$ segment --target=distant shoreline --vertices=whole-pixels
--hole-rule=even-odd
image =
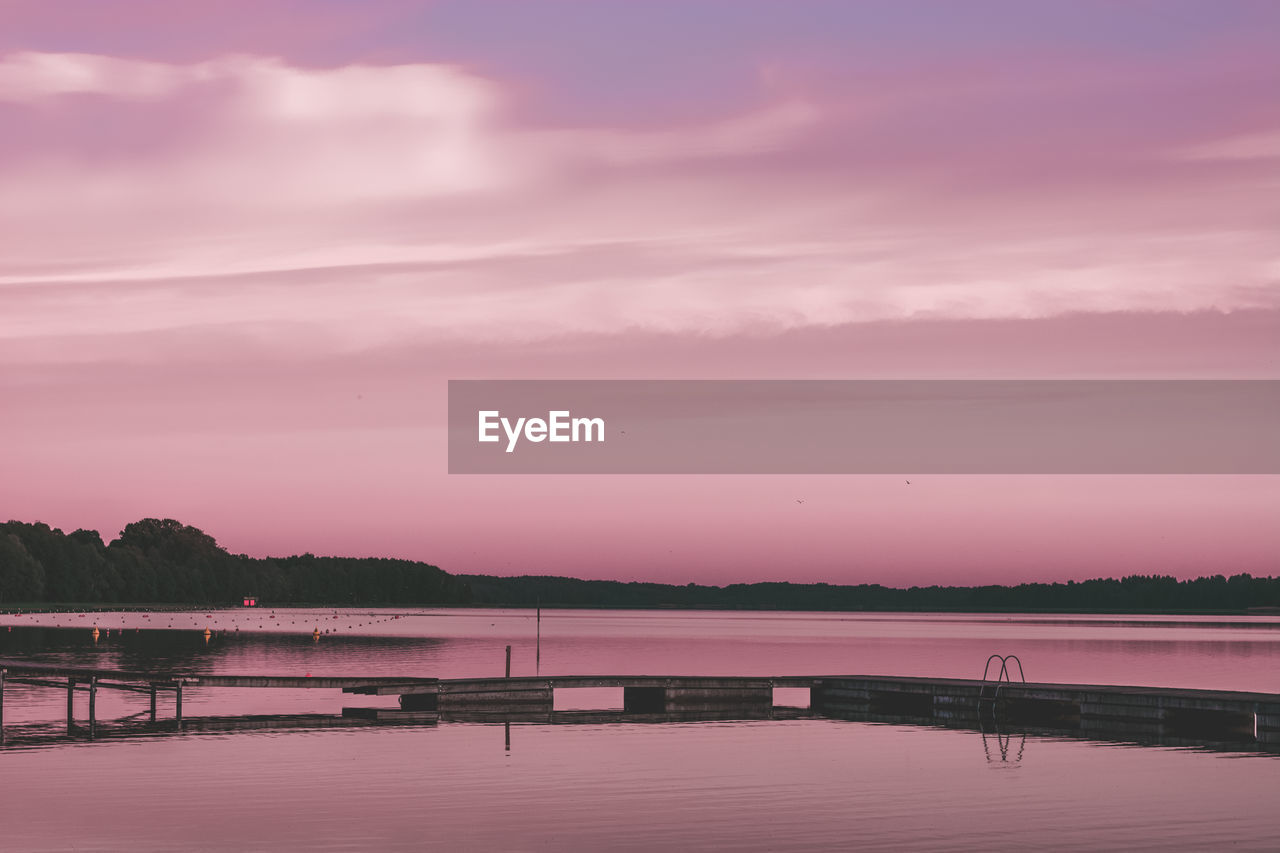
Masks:
[[[1168,609],[1164,610],[1044,609],[897,610],[848,609],[844,610],[753,607],[716,607],[642,606],[545,603],[540,605],[521,603],[423,604],[335,604],[331,602],[264,604],[252,609],[232,603],[215,604],[159,602],[151,603],[85,603],[18,602],[0,605],[0,614],[127,612],[189,612],[207,610],[250,611],[335,609],[342,610],[372,609],[377,610],[413,609],[452,610],[537,610],[667,611],[671,612],[851,614],[892,616],[907,615],[1106,616],[1233,616],[1280,617],[1280,607],[1253,607],[1241,609]]]
[[[230,553],[206,533],[173,519],[148,518],[127,525],[118,538],[106,544],[95,530],[77,530],[68,534],[42,523],[0,522],[0,610],[179,610],[233,606],[253,598],[262,607],[484,607],[701,611],[760,611],[874,613],[982,613],[1280,615],[1280,577],[1218,574],[1186,580],[1157,575],[1006,585],[889,587],[885,585],[776,582],[734,583],[723,586],[584,579],[547,575],[500,576],[451,573],[422,561],[301,555],[255,558]]]

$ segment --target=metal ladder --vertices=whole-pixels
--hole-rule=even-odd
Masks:
[[[991,718],[995,718],[997,703],[1001,686],[1005,683],[1012,683],[1012,677],[1007,664],[1011,661],[1016,663],[1018,668],[1020,681],[1025,684],[1025,677],[1022,665],[1019,658],[1013,654],[1006,655],[992,654],[987,660],[984,670],[977,705],[978,715],[981,720],[985,703],[989,710]],[[990,669],[994,660],[1000,660],[1000,668],[994,682],[990,678]]]

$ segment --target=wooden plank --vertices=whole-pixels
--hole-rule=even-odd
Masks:
[[[1120,719],[1162,721],[1167,717],[1167,710],[1163,708],[1144,705],[1130,705],[1083,703],[1079,706],[1081,718],[1101,719]]]
[[[49,687],[61,689],[68,689],[68,683],[65,681],[56,681],[51,679],[47,679],[20,677],[8,676],[8,683],[35,686]],[[71,689],[82,690],[87,690],[87,685],[77,685]]]
[[[660,676],[615,676],[593,675],[585,676],[524,677],[467,679],[440,679],[441,692],[454,692],[472,689],[518,689],[524,686],[549,684],[557,688],[644,687],[671,687],[716,689],[745,688],[770,689],[773,685],[772,679],[753,677]]]
[[[10,676],[7,681],[12,684],[16,684],[67,689],[67,683],[46,678],[14,677]],[[122,684],[111,682],[97,681],[97,689],[109,689],[133,692],[149,692],[149,688],[130,684]],[[89,688],[87,684],[76,684],[75,690],[87,692]]]
[[[322,677],[263,675],[204,675],[192,676],[169,672],[143,671],[49,665],[20,661],[0,661],[0,666],[8,669],[11,675],[59,677],[85,681],[92,677],[117,682],[183,682],[204,686],[227,687],[302,688],[339,688],[384,685],[436,683],[437,679],[425,677],[389,676],[328,676]]]
[[[240,675],[200,675],[183,677],[184,682],[205,687],[316,689],[341,689],[365,687],[431,685],[436,683],[438,679],[428,678],[386,677],[290,676]]]
[[[1162,722],[1154,721],[1126,720],[1111,718],[1081,717],[1079,725],[1079,731],[1095,736],[1118,735],[1128,736],[1141,735],[1157,736],[1163,734],[1164,726]]]
[[[825,687],[815,690],[815,695],[820,696],[825,700],[852,700],[865,702],[870,700],[872,692],[867,689],[844,688],[834,687]]]
[[[437,700],[439,707],[466,705],[487,705],[509,703],[521,703],[548,704],[552,702],[552,693],[548,690],[538,691],[524,690],[522,691],[496,691],[457,693],[440,693]]]
[[[343,707],[342,712],[343,718],[383,721],[408,722],[437,722],[439,718],[438,712],[420,711],[408,711],[392,708],[369,708]]]
[[[344,693],[360,695],[425,695],[439,692],[438,682],[425,682],[400,683],[385,685],[350,687],[341,688]]]
[[[941,720],[956,721],[978,721],[981,717],[976,709],[942,708],[935,707],[933,716],[937,719]]]
[[[1002,690],[1016,689],[1033,691],[1043,698],[1072,698],[1082,692],[1091,692],[1098,695],[1105,694],[1148,697],[1161,696],[1175,696],[1183,698],[1229,702],[1241,701],[1276,702],[1280,697],[1275,694],[1183,688],[1142,687],[1118,685],[1082,685],[1028,682],[1002,682]],[[997,682],[972,679],[854,675],[814,677],[823,684],[846,683],[864,686],[871,682],[883,685],[933,685],[938,688],[953,687],[981,688],[984,684],[992,688]]]

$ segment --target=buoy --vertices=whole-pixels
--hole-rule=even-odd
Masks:
[[[95,626],[92,631],[92,636],[95,643],[99,638],[100,634],[99,629]]]

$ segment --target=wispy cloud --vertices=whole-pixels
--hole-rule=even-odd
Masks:
[[[233,56],[187,65],[89,55],[26,53],[0,59],[0,96],[25,132],[3,143],[4,296],[13,315],[55,300],[64,329],[186,323],[193,315],[221,323],[237,312],[341,325],[382,304],[388,333],[416,317],[424,330],[523,336],[639,327],[724,333],[769,318],[783,327],[914,316],[1033,317],[1065,311],[1241,309],[1271,303],[1267,273],[1277,261],[1264,226],[1275,205],[1260,193],[1243,193],[1237,176],[1209,184],[1192,171],[1158,171],[1157,140],[1133,140],[1114,160],[1147,156],[1148,167],[1120,177],[1106,158],[1078,162],[1079,139],[1002,142],[991,116],[1021,109],[1006,80],[969,75],[963,87],[977,123],[927,129],[936,102],[920,94],[930,81],[916,80],[898,106],[885,94],[869,114],[831,94],[772,89],[757,109],[669,127],[561,127],[517,117],[503,84],[457,67],[428,64],[303,68],[265,57]],[[93,309],[78,313],[64,296],[13,286],[78,282],[108,285],[117,304],[147,303],[130,321]],[[1197,156],[1259,156],[1273,140],[1265,134],[1201,149]],[[305,305],[274,282],[303,270],[315,272]],[[221,276],[222,312],[183,279]],[[501,305],[483,295],[497,278],[511,283]],[[31,315],[7,334],[39,334],[41,322]],[[1071,182],[1053,173],[1027,175],[1057,158]],[[957,84],[941,74],[932,83],[945,94]],[[144,294],[146,281],[174,284]]]
[[[1192,160],[1280,160],[1280,129],[1234,136],[1181,149],[1174,153],[1177,157]],[[1280,172],[1276,172],[1273,176],[1275,182],[1280,185]]]

